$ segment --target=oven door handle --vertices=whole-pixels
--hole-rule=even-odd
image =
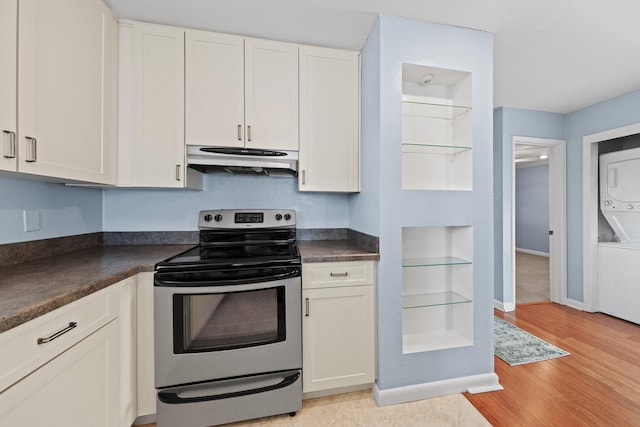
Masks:
[[[300,372],[296,372],[296,373],[286,377],[279,383],[267,386],[246,390],[212,395],[183,398],[179,397],[179,394],[175,392],[168,392],[158,391],[158,399],[162,402],[168,404],[183,404],[219,400],[233,398],[255,394],[276,390],[289,386],[296,382],[300,376]]]
[[[171,273],[156,273],[155,278],[155,285],[165,287],[190,287],[213,286],[222,286],[239,285],[266,282],[282,280],[293,277],[298,277],[300,274],[300,268],[292,268],[283,273],[267,274],[263,274],[235,279],[223,279],[201,280],[171,280]]]

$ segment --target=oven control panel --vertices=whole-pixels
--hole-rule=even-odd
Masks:
[[[273,209],[257,210],[251,209],[225,210],[208,210],[200,211],[198,225],[200,229],[232,229],[255,228],[295,228],[296,222],[296,214],[295,210],[281,209],[283,210]]]

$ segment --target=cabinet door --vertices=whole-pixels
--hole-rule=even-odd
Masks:
[[[304,46],[300,50],[300,112],[299,191],[319,191],[358,192],[360,185],[360,134],[359,97],[359,53],[353,52]]]
[[[1,155],[0,160],[0,170],[17,171],[16,138],[17,115],[16,91],[17,77],[16,71],[17,45],[17,0],[0,0],[0,58],[2,58],[2,65],[0,69],[0,142]]]
[[[303,290],[303,392],[309,392],[372,383],[375,379],[374,316],[374,286],[360,286]]]
[[[46,426],[50,427],[89,426],[103,427],[120,425],[119,409],[119,378],[118,371],[119,355],[118,318],[69,349],[11,387],[0,395],[0,426]]]
[[[184,187],[185,167],[184,126],[184,29],[135,22],[120,24],[120,89],[119,110],[120,123],[119,130],[118,185],[154,187]]]
[[[117,284],[120,288],[120,305],[119,312],[120,336],[120,425],[125,426],[131,426],[137,417],[137,400],[136,367],[137,363],[136,354],[136,313],[137,309],[136,286],[136,278],[130,277]]]
[[[66,179],[100,183],[112,183],[115,178],[115,138],[113,117],[116,82],[114,72],[117,44],[117,25],[109,10],[101,2],[92,0],[21,0],[18,26],[19,36],[18,74],[19,170],[24,172]]]
[[[154,300],[153,295],[154,277],[154,273],[150,272],[144,272],[137,275],[137,394],[137,401],[138,417],[156,414],[156,392],[154,382],[154,371],[155,367],[154,354]]]
[[[194,30],[186,30],[186,144],[198,145],[244,147],[244,60],[243,53],[244,41],[242,37]]]
[[[245,39],[245,113],[246,135],[245,147],[261,149],[298,150],[298,46],[292,44],[253,39]]]

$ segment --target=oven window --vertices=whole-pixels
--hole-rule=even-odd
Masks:
[[[237,292],[198,294],[179,294],[173,296],[174,312],[174,354],[185,353],[217,351],[268,344],[286,340],[285,315],[285,286],[272,288]]]

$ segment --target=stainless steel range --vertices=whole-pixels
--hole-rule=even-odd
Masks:
[[[201,427],[284,413],[294,414],[302,407],[301,368],[301,266],[299,252],[296,243],[295,210],[212,210],[199,212],[200,245],[156,265],[154,294],[155,312],[155,383],[157,390],[157,427]]]

